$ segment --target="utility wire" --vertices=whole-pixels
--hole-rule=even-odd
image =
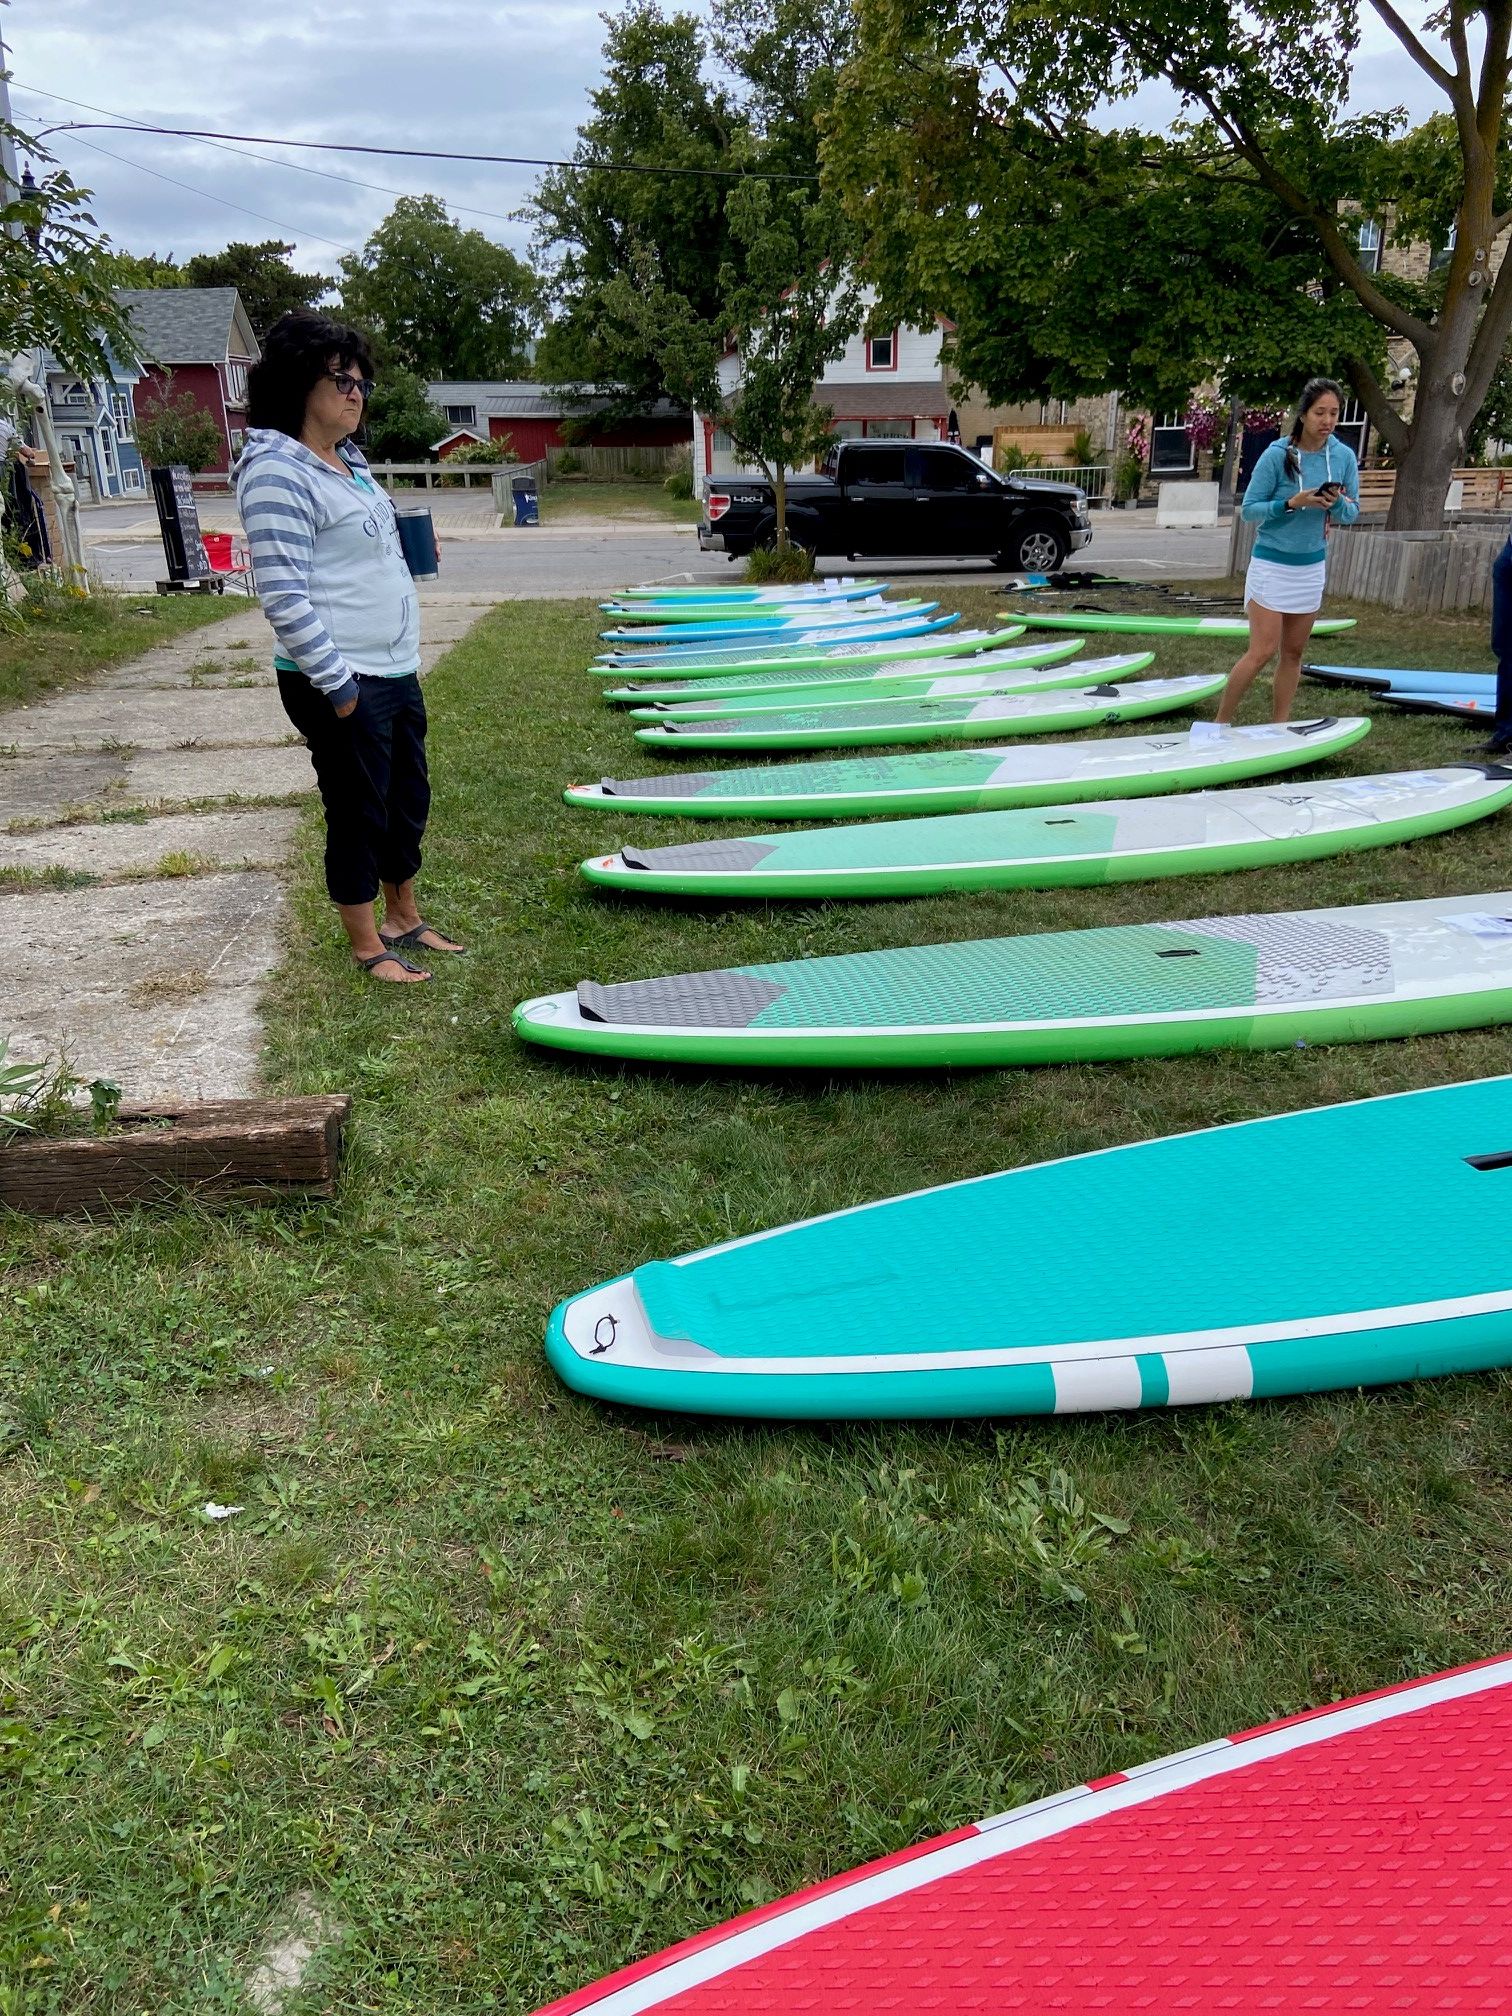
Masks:
[[[412,195],[413,191],[373,183],[306,164],[282,161],[277,164],[285,169],[350,187],[397,197]],[[26,94],[82,109],[88,109],[128,123],[135,129],[136,115],[74,99],[39,87],[18,85]],[[448,200],[449,209],[497,222],[511,224],[519,221],[514,216]],[[205,139],[200,144],[267,166],[266,157],[250,152],[246,149],[216,140]]]
[[[117,154],[91,141],[78,139],[78,144],[98,154],[192,194],[272,225],[280,231],[293,234],[295,238],[312,238],[339,251],[358,256],[355,249],[311,232],[299,230],[279,220],[224,198]],[[132,131],[132,128],[114,128],[109,130]]]
[[[509,156],[484,153],[379,146],[370,144],[319,142],[148,124],[99,124],[95,122],[69,122],[51,130],[72,133],[103,130],[218,142],[240,142],[250,145],[388,157],[563,169],[586,172],[724,180],[762,180],[776,182],[814,184],[820,180],[816,175],[758,170],[724,169]]]

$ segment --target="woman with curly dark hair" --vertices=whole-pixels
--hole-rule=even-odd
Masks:
[[[249,436],[237,472],[237,495],[260,601],[277,638],[275,665],[284,709],[309,748],[326,815],[325,879],[357,963],[377,979],[397,982],[428,981],[430,972],[403,956],[401,948],[458,954],[466,948],[424,920],[413,895],[430,802],[425,746],[426,714],[419,682],[419,604],[399,540],[393,504],[367,473],[367,462],[353,441],[374,385],[370,350],[358,331],[311,311],[293,311],[274,324],[248,380]],[[375,910],[380,888],[385,902],[381,927]]]

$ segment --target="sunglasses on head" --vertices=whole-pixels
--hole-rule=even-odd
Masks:
[[[328,371],[323,375],[337,386],[345,397],[355,393],[365,401],[370,397],[374,389],[374,380],[357,375],[347,371]]]

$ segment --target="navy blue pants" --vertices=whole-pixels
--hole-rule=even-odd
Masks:
[[[1512,538],[1492,566],[1492,650],[1497,662],[1496,711],[1491,740],[1512,745]]]
[[[279,694],[288,717],[308,745],[326,816],[325,876],[330,899],[339,906],[373,902],[382,883],[400,884],[418,873],[430,802],[425,746],[427,719],[418,676],[359,679],[360,696],[354,713],[339,719],[331,703],[301,673],[279,670]]]

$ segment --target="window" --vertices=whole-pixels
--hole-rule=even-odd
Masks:
[[[1457,242],[1457,224],[1451,223],[1448,230],[1447,238],[1443,247],[1433,252],[1430,258],[1429,267],[1430,272],[1436,272],[1447,266],[1451,259]]]
[[[1152,474],[1188,474],[1196,466],[1191,440],[1186,431],[1184,415],[1168,412],[1151,429],[1150,467]]]
[[[1356,399],[1348,399],[1342,408],[1340,421],[1335,431],[1336,437],[1349,445],[1358,460],[1363,460],[1368,429],[1368,421],[1361,403]]]
[[[866,347],[866,367],[868,371],[894,371],[897,367],[897,330],[887,334],[868,337]]]
[[[116,431],[121,440],[130,440],[135,438],[129,399],[126,394],[117,392],[111,395],[111,409]]]
[[[934,492],[958,492],[975,490],[978,473],[964,457],[942,449],[918,448],[909,457],[911,483]]]
[[[865,423],[858,420],[840,420],[833,423],[831,431],[834,437],[841,440],[858,439],[862,437]]]
[[[238,360],[228,359],[225,368],[227,399],[232,404],[244,404],[246,400],[247,376],[247,363]]]
[[[905,484],[905,449],[899,447],[868,451],[863,454],[855,451],[847,458],[851,465],[848,472],[849,480],[873,486],[897,486],[901,489]]]
[[[914,425],[912,420],[902,419],[871,420],[865,424],[867,439],[912,439],[914,434]]]
[[[104,470],[107,475],[115,474],[115,445],[113,431],[108,425],[101,429],[100,438],[101,457]]]
[[[461,426],[477,426],[477,410],[475,405],[463,404],[447,404],[443,409],[448,421]]]
[[[130,465],[123,470],[124,488],[130,491],[140,491],[142,487],[142,473],[140,469]]]
[[[1383,232],[1379,222],[1371,217],[1360,220],[1357,236],[1357,249],[1361,265],[1367,273],[1374,273],[1380,270],[1383,247]]]
[[[237,428],[229,430],[229,442],[233,460],[240,455],[245,443],[245,434],[244,430]]]
[[[66,405],[86,406],[90,403],[88,390],[85,385],[76,380],[69,384],[64,392],[62,403]]]

